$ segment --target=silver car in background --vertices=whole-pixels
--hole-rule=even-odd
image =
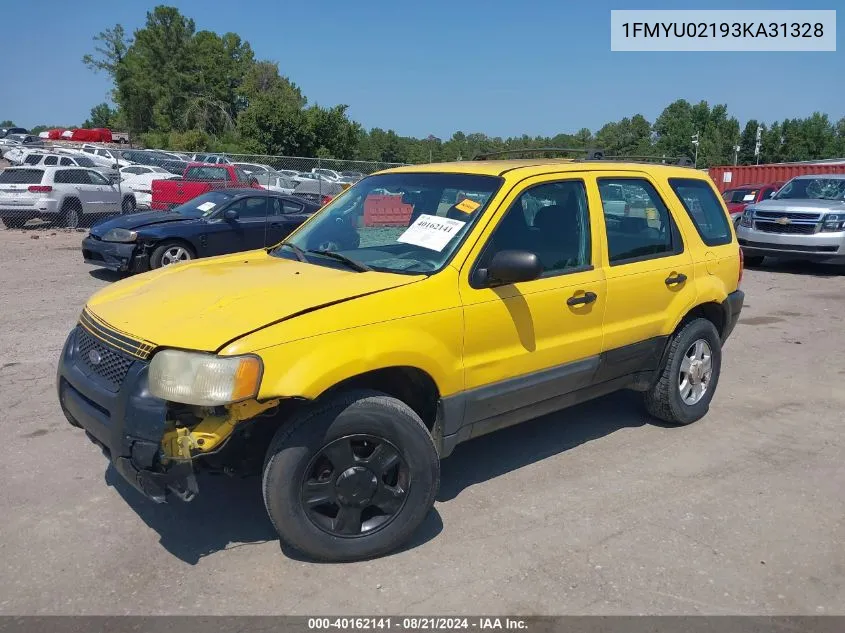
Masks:
[[[765,257],[797,259],[835,263],[845,263],[845,174],[801,175],[785,183],[772,198],[746,207],[737,226],[737,236],[747,265],[759,265]]]

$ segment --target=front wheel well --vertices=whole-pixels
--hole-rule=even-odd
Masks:
[[[395,366],[371,371],[348,378],[333,386],[323,393],[319,398],[324,398],[349,389],[369,389],[380,391],[405,403],[419,415],[426,427],[432,432],[436,421],[439,390],[433,378],[426,372],[415,367],[405,366]]]

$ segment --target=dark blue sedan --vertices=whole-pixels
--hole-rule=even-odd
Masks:
[[[230,189],[208,192],[170,211],[154,211],[114,217],[95,224],[82,242],[83,259],[87,263],[117,271],[135,273],[158,268],[180,261],[269,247],[281,241],[319,208],[319,204],[301,198],[253,189]]]

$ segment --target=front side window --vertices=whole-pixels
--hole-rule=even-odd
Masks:
[[[239,219],[253,219],[266,217],[266,207],[267,197],[248,197],[234,203],[230,208],[238,211]]]
[[[732,234],[729,222],[717,197],[710,186],[706,181],[698,179],[690,179],[670,178],[669,183],[673,190],[680,200],[695,226],[703,242],[709,246],[723,245],[732,242]]]
[[[80,157],[75,158],[75,161],[78,166],[91,168],[95,167],[95,163],[90,159],[86,157]]]
[[[583,268],[591,264],[591,250],[589,213],[584,182],[580,180],[567,180],[534,186],[522,193],[511,206],[494,230],[477,264],[479,268],[487,267],[496,253],[506,250],[523,250],[536,254],[543,266],[543,276],[545,277]]]
[[[24,163],[28,165],[38,165],[41,160],[41,155],[35,154],[28,156],[24,159]]]
[[[648,181],[638,178],[626,178],[610,179],[600,178],[598,184],[603,207],[607,237],[609,261],[611,265],[617,265],[675,254],[682,251],[681,240],[668,209],[652,185]],[[610,199],[605,199],[605,192],[613,192]]]
[[[317,216],[292,235],[289,241],[304,251],[331,251],[377,270],[413,274],[428,274],[438,271],[447,263],[486,208],[489,201],[501,186],[502,180],[496,176],[450,173],[408,173],[383,174],[365,178],[335,198],[319,211]],[[336,258],[307,253],[309,263],[343,268]],[[274,255],[287,258],[296,258],[291,248],[280,247],[273,251]]]
[[[73,165],[73,163],[71,159],[64,157],[63,156],[60,160],[60,165],[65,166],[69,165]]]
[[[105,185],[109,185],[110,183],[107,179],[98,172],[89,170],[87,173],[89,179],[92,184],[100,186]]]
[[[58,157],[54,156],[46,156],[44,160],[44,165],[56,165],[58,162]]]

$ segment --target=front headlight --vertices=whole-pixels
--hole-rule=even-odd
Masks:
[[[845,213],[833,213],[825,215],[823,222],[822,230],[828,232],[835,232],[845,230]]]
[[[202,406],[217,406],[232,403],[257,396],[263,368],[261,360],[255,356],[238,356],[226,357],[206,353],[175,350],[164,350],[155,354],[151,362],[149,372],[149,386],[152,395],[169,401]]]
[[[137,237],[137,232],[122,228],[115,228],[108,231],[102,238],[103,241],[114,242],[120,242],[127,243],[136,241]]]
[[[742,214],[740,224],[745,227],[749,227],[752,225],[752,221],[754,210],[751,208],[746,207]]]

